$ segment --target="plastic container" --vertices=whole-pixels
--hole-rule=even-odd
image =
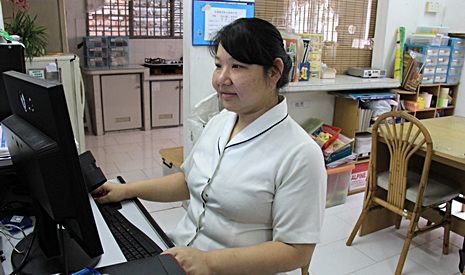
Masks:
[[[108,38],[109,42],[108,46],[111,47],[124,47],[129,46],[129,37],[127,36],[109,36]]]
[[[115,57],[111,56],[110,59],[110,67],[125,67],[129,66],[129,56],[125,56]]]
[[[432,96],[432,94],[426,92],[422,92],[420,95],[420,97],[422,97],[424,101],[424,108],[430,108],[431,104]]]
[[[423,74],[421,81],[421,84],[432,84],[434,80],[434,74],[428,75]]]
[[[439,46],[447,46],[448,44],[449,37],[448,36],[438,35],[418,34],[412,34],[412,36],[410,40],[411,43],[418,44],[426,45]]]
[[[450,59],[450,66],[463,66],[464,62],[464,58],[462,57],[454,57]]]
[[[448,70],[448,74],[451,75],[460,75],[462,71],[463,66],[450,66]]]
[[[434,78],[433,83],[445,83],[447,78],[447,74],[435,74]]]
[[[113,57],[122,57],[129,56],[129,47],[109,47],[110,56]]]
[[[94,58],[85,58],[85,65],[86,67],[91,69],[102,68],[108,68],[109,66],[108,62],[108,58],[104,57],[96,57]]]
[[[450,38],[449,41],[449,45],[453,48],[465,48],[465,40],[460,38]]]
[[[327,208],[345,203],[347,196],[348,191],[351,178],[351,171],[355,168],[355,164],[348,164],[340,166],[331,169],[327,169],[327,176],[328,174],[327,183],[326,208]]]
[[[446,83],[449,84],[458,84],[460,81],[460,75],[448,75],[446,79]]]
[[[318,129],[312,133],[312,136],[319,145],[324,150],[335,141],[336,141],[338,137],[341,130],[341,128],[325,124],[324,124]],[[316,137],[321,133],[326,133],[331,135],[326,142],[322,141]]]
[[[435,70],[434,73],[439,74],[446,74],[448,71],[449,70],[449,66],[446,65],[445,67],[444,65],[440,66],[438,65]]]
[[[95,57],[108,57],[108,48],[104,47],[87,47],[86,50],[86,57],[92,58]]]
[[[465,55],[465,48],[461,48],[463,49],[453,49],[451,52],[451,56],[454,57],[464,57]]]
[[[436,66],[438,61],[438,57],[436,56],[428,56],[425,58],[425,62],[424,65],[427,66]]]
[[[448,45],[447,47],[439,47],[438,50],[438,55],[441,56],[449,56],[451,53],[451,49]]]
[[[442,65],[448,66],[449,64],[450,57],[446,56],[438,56],[437,61],[437,66],[444,66]]]
[[[436,73],[436,67],[432,66],[426,66],[428,67],[424,67],[423,70],[423,74],[427,75],[428,74],[432,74]]]
[[[87,36],[83,38],[83,40],[85,47],[107,47],[108,45],[108,37],[104,36]]]
[[[439,26],[418,26],[416,30],[416,33],[431,34],[438,35],[436,34],[441,34],[446,36],[448,35],[449,27]]]

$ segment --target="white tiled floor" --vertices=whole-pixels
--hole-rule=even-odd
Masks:
[[[363,193],[347,196],[346,203],[326,209],[323,231],[322,243],[318,245],[311,263],[310,270],[310,275],[393,275],[403,243],[407,225],[404,221],[399,231],[392,227],[361,237],[357,236],[350,247],[344,245],[361,210]],[[162,160],[158,149],[173,147],[182,145],[182,127],[174,127],[145,131],[133,130],[107,133],[103,136],[86,136],[86,148],[91,151],[108,179],[121,175],[126,181],[130,181],[162,176]],[[442,229],[427,234],[414,238],[403,271],[404,275],[458,275],[459,250],[462,246],[463,237],[451,232],[449,255],[442,255]],[[164,203],[144,202],[146,207],[164,231],[171,231],[185,212],[180,203]],[[454,214],[465,218],[465,214],[461,213],[459,204],[454,204]],[[301,271],[295,271],[288,274],[297,275]]]

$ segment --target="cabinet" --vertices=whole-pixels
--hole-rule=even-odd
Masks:
[[[459,84],[434,83],[436,84],[420,84],[415,92],[412,92],[401,89],[395,89],[392,91],[399,95],[401,100],[406,100],[417,101],[422,93],[427,93],[432,95],[431,104],[429,108],[428,107],[416,110],[405,110],[416,117],[420,119],[433,118],[439,116],[449,116],[454,114],[455,107],[459,88]],[[448,89],[448,93],[450,100],[446,107],[441,107],[439,103],[439,99],[442,87]]]
[[[141,90],[141,79],[140,74],[121,74],[117,75],[101,75],[102,99],[104,131],[109,131],[129,129],[142,128],[142,113]]]
[[[177,80],[173,81],[151,81],[151,105],[152,127],[173,126],[177,126],[181,124],[182,110],[181,101],[182,103],[182,81]]]

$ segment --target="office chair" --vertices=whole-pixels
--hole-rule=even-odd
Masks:
[[[460,185],[453,181],[430,173],[430,168],[433,151],[433,143],[429,132],[419,120],[406,112],[391,111],[379,116],[372,127],[372,145],[368,179],[364,205],[360,216],[346,244],[351,245],[367,213],[374,208],[384,207],[398,215],[395,226],[399,229],[402,216],[410,221],[407,234],[396,269],[395,274],[400,275],[402,271],[412,238],[440,227],[444,227],[443,254],[448,254],[451,213],[451,203],[453,198],[459,195]],[[418,224],[421,213],[429,208],[442,211],[443,219],[437,223],[428,222],[424,227],[420,228]],[[413,157],[418,150],[426,151],[423,161],[417,156]],[[381,139],[386,146],[382,148],[380,143]]]

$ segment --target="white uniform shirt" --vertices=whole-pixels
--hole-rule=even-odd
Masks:
[[[326,182],[327,176],[321,149],[309,136],[287,113],[287,106],[285,98],[279,104],[257,119],[240,132],[228,143],[229,138],[237,117],[233,112],[225,111],[217,115],[210,120],[192,151],[181,167],[186,176],[186,181],[190,190],[190,204],[186,214],[170,235],[176,245],[190,246],[203,250],[248,246],[273,240],[287,243],[306,244],[319,242],[326,200]]]

